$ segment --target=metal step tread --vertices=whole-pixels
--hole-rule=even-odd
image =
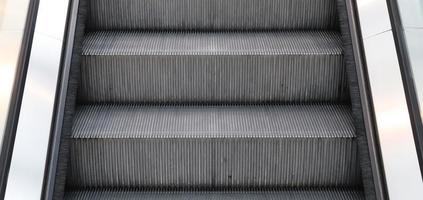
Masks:
[[[87,105],[77,109],[71,138],[198,138],[315,138],[355,138],[355,132],[349,107],[341,105],[294,105],[240,106],[152,106],[130,105]]]
[[[328,200],[363,200],[365,199],[362,191],[351,189],[329,189],[303,190],[267,191],[262,191],[258,192],[254,191],[224,191],[220,192],[216,191],[210,192],[195,191],[179,192],[148,192],[125,190],[86,190],[67,192],[64,199],[67,200],[109,200],[114,199],[133,200],[137,199],[154,200],[180,200],[184,199],[197,200],[270,200]]]
[[[348,106],[336,105],[296,105],[252,106],[152,106],[130,105],[90,105],[77,108],[70,144],[70,163],[67,186],[76,189],[90,187],[161,188],[193,188],[202,189],[217,188],[308,187],[355,186],[360,184],[360,172],[357,160],[357,147],[351,115]]]
[[[81,75],[80,100],[85,103],[200,103],[204,104],[227,103],[336,102],[345,101],[348,97],[347,81],[340,36],[338,32],[312,31],[260,32],[195,32],[150,32],[128,31],[106,31],[88,33],[84,40],[81,65]]]
[[[126,31],[97,31],[86,34],[83,44],[83,50],[82,54],[86,56],[141,55],[338,55],[342,54],[342,45],[340,36],[338,32],[326,31],[296,31],[274,32],[168,32],[170,31],[158,32]]]

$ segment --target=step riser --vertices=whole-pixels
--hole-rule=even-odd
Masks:
[[[100,102],[139,103],[143,102],[152,103],[229,103],[304,102],[341,101],[347,98],[347,84],[345,70],[342,59],[343,55],[281,55],[253,56],[249,55],[217,56],[209,55],[187,56],[163,55],[161,56],[83,56],[82,62],[81,97],[82,102]]]
[[[185,138],[173,139],[153,139],[72,139],[71,144],[70,171],[68,185],[73,188],[90,187],[141,187],[184,188],[193,187],[197,188],[260,187],[273,187],[298,186],[302,187],[315,186],[354,186],[359,185],[360,174],[357,159],[357,147],[354,138],[229,138],[189,139]]]
[[[364,198],[363,194],[359,191],[353,190],[318,190],[312,191],[302,190],[294,191],[296,190],[288,191],[272,192],[145,192],[123,191],[86,191],[70,192],[65,196],[65,200],[97,200],[112,199],[135,200],[141,199],[146,200],[187,200],[185,199],[194,200],[279,200],[283,199],[296,200],[327,200],[331,199],[336,200],[363,200]]]
[[[167,0],[89,0],[90,11],[88,27],[92,29],[153,29],[216,30],[222,30],[235,29],[239,30],[254,29],[330,29],[336,27],[337,23],[336,6],[335,0],[176,0],[171,1]]]

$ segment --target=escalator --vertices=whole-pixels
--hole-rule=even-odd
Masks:
[[[321,200],[328,199],[351,200],[374,199],[366,140],[363,129],[357,87],[352,63],[347,59],[350,52],[348,31],[344,22],[346,15],[342,1],[330,0],[91,0],[81,0],[80,5],[65,116],[54,195],[56,199],[78,200],[101,199],[275,199]]]

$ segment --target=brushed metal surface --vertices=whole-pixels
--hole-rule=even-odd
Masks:
[[[12,156],[8,180],[5,195],[5,200],[38,200],[41,198],[47,155],[48,146],[51,132],[52,122],[60,64],[69,2],[68,0],[40,0],[38,12],[33,39],[26,80],[22,101],[21,109]]]
[[[418,200],[423,196],[423,185],[412,128],[405,95],[397,54],[393,37],[392,31],[388,31],[366,39],[363,41],[371,90],[379,140],[388,192],[389,198],[393,200],[403,199]]]

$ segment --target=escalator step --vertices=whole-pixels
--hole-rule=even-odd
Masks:
[[[297,186],[301,187],[322,186],[356,186],[360,184],[360,173],[357,160],[357,148],[352,120],[348,107],[339,105],[269,106],[148,106],[103,105],[99,106],[83,106],[77,109],[71,140],[70,172],[67,185],[73,188],[98,187],[175,188],[229,188],[233,187],[248,188]]]
[[[149,192],[117,190],[98,190],[74,191],[66,193],[65,200],[109,200],[113,199],[132,200],[140,199],[151,200],[327,200],[331,199],[342,200],[365,200],[364,196],[361,191],[355,190],[339,189],[325,190],[294,190],[259,192],[250,191],[238,192],[194,192],[196,191],[188,192]]]
[[[151,32],[123,32],[95,32],[87,34],[83,43],[82,72],[80,100],[86,103],[246,103],[296,102],[337,102],[348,98],[347,82],[340,37],[338,33],[332,32],[235,32],[213,33]]]
[[[336,6],[336,0],[176,0],[89,0],[90,13],[88,26],[92,29],[97,30],[135,29],[186,30],[242,30],[283,29],[331,29],[335,27],[337,23]]]

